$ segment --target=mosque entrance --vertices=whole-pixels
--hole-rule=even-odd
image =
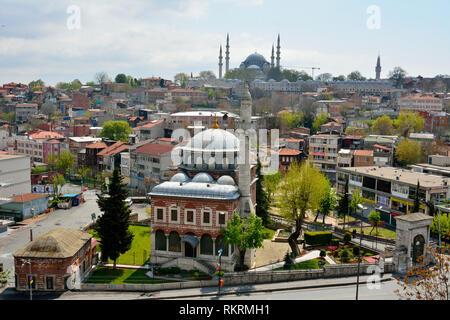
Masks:
[[[185,242],[185,256],[188,257],[196,257],[196,251],[194,247],[187,242]]]

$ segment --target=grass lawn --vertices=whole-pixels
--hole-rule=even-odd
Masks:
[[[365,227],[363,228],[364,234],[369,235],[381,237],[395,240],[396,238],[396,233],[393,231],[383,228],[377,228],[373,229],[372,233],[370,233],[373,227]]]
[[[137,269],[124,269],[118,268],[114,270],[111,268],[99,267],[101,268],[96,269],[86,282],[86,283],[119,284],[155,284],[159,283],[176,282],[174,281],[156,279],[152,279],[145,275],[149,270]]]
[[[272,239],[274,236],[276,231],[268,228],[266,227],[265,226],[263,231],[264,233],[264,238],[267,239]]]
[[[316,258],[311,260],[305,261],[295,264],[292,268],[292,270],[300,270],[315,269],[319,269],[320,267],[318,263],[319,259]],[[274,271],[280,270],[284,270],[283,267],[278,268],[274,269]],[[328,263],[325,259],[325,264],[329,264]]]
[[[143,265],[148,260],[151,248],[150,240],[151,231],[150,227],[144,226],[138,226],[130,225],[129,229],[134,235],[133,241],[130,250],[119,256],[117,260],[117,264],[134,265]],[[99,239],[98,234],[92,229],[88,231],[96,238]],[[113,263],[113,261],[109,260],[108,263]],[[99,247],[96,249],[100,250]]]

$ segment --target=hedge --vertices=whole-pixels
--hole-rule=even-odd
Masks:
[[[332,239],[332,232],[328,231],[318,231],[316,232],[306,232],[304,233],[304,237],[306,244],[311,245],[326,245],[330,243]]]

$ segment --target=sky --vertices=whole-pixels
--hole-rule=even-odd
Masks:
[[[358,69],[366,78],[374,78],[377,55],[381,55],[382,79],[395,67],[400,66],[411,76],[433,77],[438,74],[450,74],[450,20],[448,16],[450,5],[448,0],[417,1],[413,0],[347,0],[343,1],[329,0],[312,1],[296,0],[78,0],[0,0],[0,83],[17,82],[27,83],[40,78],[48,85],[80,79],[83,83],[93,80],[97,72],[105,72],[113,79],[119,72],[138,78],[158,76],[171,80],[179,72],[197,75],[200,71],[211,70],[218,76],[219,45],[225,46],[227,32],[230,37],[230,68],[236,68],[250,53],[259,52],[270,62],[271,49],[279,33],[281,40],[281,67],[312,73],[310,67],[318,67],[314,74],[326,73],[347,75]]]

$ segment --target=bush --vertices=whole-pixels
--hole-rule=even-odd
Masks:
[[[353,250],[353,254],[354,256],[358,256],[360,252],[360,248],[359,247],[355,247],[351,250]]]
[[[326,251],[322,249],[321,251],[320,249],[320,257],[324,258],[326,255]]]
[[[243,268],[240,267],[240,265],[236,265],[234,269],[235,272],[247,271],[249,268],[248,266],[244,264]]]
[[[287,252],[286,253],[284,258],[284,262],[283,269],[288,270],[292,269],[293,265],[294,265],[294,261],[292,255]]]
[[[343,250],[341,253],[341,258],[343,262],[348,262],[349,260],[350,254],[348,250],[346,249],[347,250]]]
[[[339,246],[340,240],[336,238],[333,238],[330,243],[331,246]]]
[[[326,245],[330,243],[332,239],[332,232],[328,231],[319,231],[317,232],[306,232],[304,233],[304,237],[306,244],[311,245]]]
[[[352,237],[350,233],[351,232],[347,232],[344,234],[344,238],[343,239],[345,243],[347,243],[351,241]]]
[[[373,254],[369,253],[365,253],[364,256],[369,257],[373,256]]]

